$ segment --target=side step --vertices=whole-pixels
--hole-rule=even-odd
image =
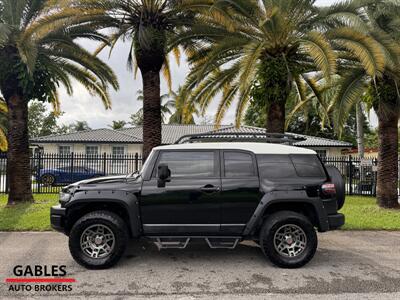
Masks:
[[[166,237],[159,237],[155,238],[152,238],[154,243],[155,243],[159,250],[164,249],[169,249],[173,248],[178,249],[182,249],[186,248],[190,240],[191,239],[187,237],[183,238],[170,237],[172,238]]]
[[[238,243],[240,239],[238,238],[206,238],[205,240],[211,249],[218,249],[222,248],[229,249],[234,249]]]
[[[189,236],[191,237],[185,236],[180,236],[182,237],[174,236],[153,237],[149,237],[151,241],[155,243],[155,244],[159,250],[164,249],[185,249],[191,239],[204,239],[208,245],[212,249],[234,249],[240,241],[242,237],[219,237]]]

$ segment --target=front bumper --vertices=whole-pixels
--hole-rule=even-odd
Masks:
[[[328,215],[329,228],[330,230],[334,230],[339,228],[345,224],[345,217],[343,214],[339,213],[332,215]]]
[[[66,209],[61,207],[61,205],[59,205],[51,207],[50,220],[52,228],[56,230],[64,233],[65,231],[65,221]]]

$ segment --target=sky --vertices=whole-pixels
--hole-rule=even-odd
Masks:
[[[129,116],[141,108],[142,103],[136,100],[137,96],[137,91],[142,87],[142,80],[139,71],[135,80],[133,73],[127,70],[126,63],[129,50],[129,43],[118,43],[110,56],[107,50],[100,54],[101,59],[108,63],[114,71],[119,79],[120,87],[119,91],[111,91],[112,105],[112,110],[105,110],[101,100],[90,95],[83,86],[74,81],[74,95],[69,97],[64,89],[60,89],[61,109],[64,113],[59,121],[64,124],[69,124],[78,121],[87,121],[91,128],[104,128],[111,124],[113,120],[122,120],[129,121]],[[173,90],[177,90],[179,86],[184,84],[186,76],[190,70],[185,60],[181,61],[180,66],[175,63],[175,59],[171,59],[171,72],[172,76]],[[233,104],[231,109],[227,112],[222,124],[234,124],[235,105]],[[208,109],[207,116],[212,118],[217,106],[218,98],[216,98]],[[329,5],[336,2],[335,0],[316,0],[317,5]],[[167,93],[168,91],[165,81],[161,76],[162,88],[162,93]],[[83,46],[90,50],[94,49],[94,45],[89,42],[82,42]]]

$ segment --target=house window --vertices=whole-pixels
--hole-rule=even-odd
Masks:
[[[112,149],[112,155],[116,157],[121,156],[125,154],[125,147],[123,146],[113,146]]]
[[[67,156],[71,154],[71,147],[69,146],[65,146],[65,145],[63,146],[59,146],[59,155],[63,156]]]
[[[99,147],[97,146],[86,146],[86,155],[91,156],[97,156],[99,152]]]
[[[123,146],[113,146],[112,149],[112,163],[110,171],[109,170],[110,174],[126,174],[127,172],[127,166],[126,161],[124,158],[125,151],[125,147]]]
[[[327,150],[316,150],[316,152],[321,159],[325,159],[327,156]]]

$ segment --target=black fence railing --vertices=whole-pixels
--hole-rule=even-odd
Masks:
[[[33,192],[38,194],[53,193],[58,193],[61,187],[81,180],[103,176],[116,175],[126,175],[140,170],[142,166],[142,157],[138,154],[112,155],[108,154],[92,155],[80,154],[72,153],[67,155],[35,153],[31,158],[32,186]],[[332,165],[338,168],[343,176],[345,181],[346,193],[349,195],[361,195],[376,196],[377,158],[365,158],[353,157],[331,157],[321,158],[326,165]],[[7,159],[5,154],[0,154],[0,193],[8,193],[7,174],[6,170],[7,164]]]
[[[323,162],[327,165],[335,166],[341,173],[345,181],[346,194],[351,195],[357,195],[376,196],[377,168],[378,162],[376,158],[366,158],[354,157],[350,156],[348,157],[330,157],[322,158]]]
[[[61,187],[77,181],[103,176],[116,175],[126,175],[140,170],[142,166],[142,157],[138,154],[111,155],[105,153],[98,155],[91,155],[72,153],[67,155],[35,153],[31,158],[31,167],[32,179],[31,181],[33,193],[43,194],[52,193],[58,193]],[[5,154],[0,154],[0,193],[8,193],[7,174],[7,159]]]

